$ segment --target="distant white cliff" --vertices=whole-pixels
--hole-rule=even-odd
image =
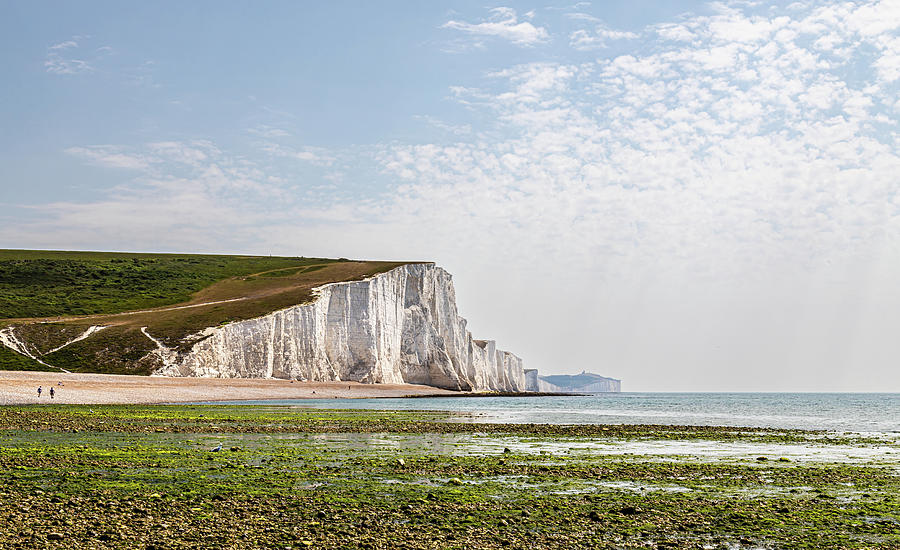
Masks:
[[[157,343],[156,354],[163,365],[153,374],[163,376],[279,378],[313,381],[355,381],[367,383],[412,383],[465,391],[524,391],[528,390],[522,360],[511,353],[497,349],[495,341],[474,339],[466,329],[466,320],[458,315],[451,275],[433,264],[407,264],[366,280],[329,284],[317,289],[317,298],[314,302],[277,311],[261,317],[210,328],[195,336],[203,338],[184,353],[164,346],[145,329],[145,334]]]
[[[576,375],[555,375],[539,376],[536,370],[529,369],[525,371],[528,391],[571,393],[621,392],[621,381],[619,380],[584,371]]]

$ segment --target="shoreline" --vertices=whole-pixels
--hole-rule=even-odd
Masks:
[[[355,382],[304,382],[276,379],[219,378],[184,378],[82,373],[59,373],[39,371],[0,371],[0,405],[61,404],[170,404],[204,402],[298,399],[435,397],[466,396],[458,392],[422,385],[406,384],[366,384]],[[56,395],[52,400],[48,392],[52,386]],[[39,398],[36,391],[39,385],[44,389]]]
[[[583,397],[595,394],[583,393],[544,392],[501,392],[453,392],[452,395],[411,395],[407,397],[411,398],[444,397],[476,398],[491,397],[552,397],[556,396],[565,397]],[[618,392],[597,392],[600,393],[620,393]]]
[[[445,397],[469,398],[500,397],[584,396],[589,394],[549,392],[462,392],[415,384],[371,384],[347,381],[331,382],[304,382],[280,379],[162,377],[148,376],[83,373],[58,373],[47,371],[0,371],[0,406],[48,403],[71,404],[174,404],[180,403],[312,399],[420,398]],[[51,400],[48,393],[53,386],[56,396]],[[40,385],[44,393],[38,398],[36,390]]]

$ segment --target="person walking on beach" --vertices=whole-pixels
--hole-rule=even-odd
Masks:
[[[40,398],[42,392],[42,388],[40,385],[37,389],[37,393],[39,398]]]
[[[53,389],[52,385],[49,391],[50,398],[53,399],[55,394],[54,387]]]

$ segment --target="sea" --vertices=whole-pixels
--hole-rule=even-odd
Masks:
[[[493,423],[612,424],[695,425],[817,430],[848,432],[900,434],[900,393],[644,393],[624,392],[565,396],[489,397],[433,397],[411,398],[268,400],[260,401],[233,401],[227,403],[257,405],[289,405],[314,408],[340,409],[433,410],[461,413],[456,420]]]

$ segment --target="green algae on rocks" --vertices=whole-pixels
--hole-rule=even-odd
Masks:
[[[645,426],[559,426],[453,423],[450,413],[418,412],[313,410],[284,407],[199,406],[152,407],[132,406],[0,408],[0,548],[443,548],[900,548],[900,450],[895,441],[877,441],[815,432]],[[629,452],[646,442],[733,445],[746,443],[770,450],[767,457],[736,455],[721,459],[691,455],[636,455]],[[814,450],[848,449],[854,461],[779,460],[778,450],[792,449],[800,443]],[[592,450],[597,443],[622,446],[618,454],[597,454]]]

